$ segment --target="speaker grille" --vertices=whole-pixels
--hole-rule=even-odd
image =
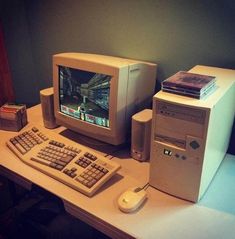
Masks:
[[[137,122],[135,122],[132,128],[133,132],[132,133],[132,141],[133,149],[139,151],[139,152],[143,151],[144,147],[144,135],[145,125],[141,123]]]

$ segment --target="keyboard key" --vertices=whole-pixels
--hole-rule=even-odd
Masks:
[[[33,157],[29,158],[33,161],[34,161],[47,166],[50,166],[51,163],[48,161],[41,159]]]
[[[15,143],[14,145],[20,153],[25,154],[27,151],[23,146],[22,147],[20,143]]]

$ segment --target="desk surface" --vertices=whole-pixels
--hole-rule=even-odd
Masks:
[[[15,132],[0,131],[0,145],[1,149],[0,164],[0,173],[27,187],[33,183],[51,192],[61,198],[64,202],[66,210],[77,217],[105,233],[113,238],[139,238],[154,239],[158,238],[162,239],[183,238],[199,238],[203,239],[214,238],[235,238],[234,232],[235,224],[235,209],[234,205],[235,199],[235,156],[227,155],[207,192],[199,203],[195,204],[179,199],[161,192],[151,187],[147,188],[148,199],[139,211],[129,214],[122,213],[118,208],[117,199],[120,194],[129,187],[136,186],[143,186],[148,182],[149,172],[149,162],[141,163],[130,158],[129,154],[125,150],[117,152],[112,160],[116,161],[122,165],[121,170],[108,182],[91,198],[90,198],[68,187],[21,162],[5,145],[6,138],[15,135]],[[33,126],[43,126],[40,105],[27,109],[29,123],[23,130]],[[59,133],[65,129],[61,127],[54,130]]]

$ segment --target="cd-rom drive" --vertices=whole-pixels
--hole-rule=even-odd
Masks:
[[[158,102],[156,112],[157,110],[157,114],[164,116],[170,117],[187,121],[192,122],[200,123],[204,124],[205,118],[205,111],[202,110],[189,107],[175,104],[164,102]]]

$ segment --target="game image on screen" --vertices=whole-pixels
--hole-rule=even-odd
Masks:
[[[111,76],[103,74],[91,72],[86,71],[62,66],[59,66],[60,102],[60,111],[65,114],[83,121],[109,128],[109,106],[110,84]]]

